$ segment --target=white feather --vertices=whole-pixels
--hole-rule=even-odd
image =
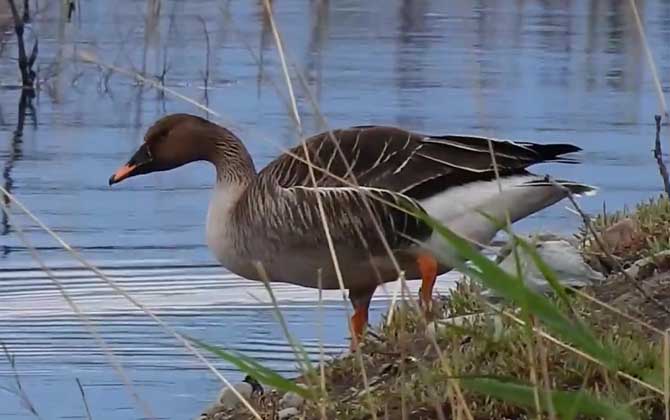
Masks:
[[[446,224],[451,220],[480,206],[499,194],[499,188],[497,180],[491,181],[483,181],[468,183],[464,185],[451,188],[419,202],[429,215],[444,224]],[[500,179],[500,184],[503,191],[520,185],[526,182],[538,179],[538,176],[526,175],[521,176],[516,176]]]
[[[428,214],[446,226],[454,232],[476,244],[485,245],[491,240],[509,215],[511,223],[551,205],[564,198],[565,194],[561,189],[551,185],[523,185],[529,182],[543,178],[531,175],[523,175],[500,179],[501,193],[497,180],[476,182],[449,189],[420,202]],[[435,232],[425,245],[449,259],[453,256],[446,241],[439,233]]]

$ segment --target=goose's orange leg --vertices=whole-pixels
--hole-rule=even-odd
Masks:
[[[420,292],[420,305],[428,312],[432,309],[432,293],[436,281],[438,265],[437,260],[432,256],[426,254],[422,254],[417,259],[417,265],[422,276],[422,280]]]
[[[351,318],[351,341],[350,348],[353,352],[357,348],[360,342],[362,342],[363,336],[364,331],[368,321],[368,308],[355,308],[353,316]]]
[[[371,289],[363,292],[355,291],[350,291],[350,298],[355,312],[351,318],[351,339],[350,350],[354,351],[362,341],[364,332],[368,322],[368,312],[371,299],[375,289]]]

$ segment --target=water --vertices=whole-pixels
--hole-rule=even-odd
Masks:
[[[216,265],[204,244],[204,220],[214,171],[205,165],[190,165],[175,171],[136,178],[109,189],[106,180],[140,143],[146,126],[166,112],[206,113],[175,97],[140,88],[132,79],[70,58],[73,53],[91,52],[105,63],[158,76],[165,71],[165,86],[210,106],[248,145],[259,168],[298,139],[285,104],[286,91],[271,33],[258,2],[161,2],[158,20],[146,12],[151,3],[125,0],[116,2],[81,2],[70,24],[65,23],[57,2],[42,2],[32,25],[41,42],[38,61],[41,90],[25,120],[22,139],[13,135],[19,121],[15,37],[5,33],[0,56],[0,154],[4,184],[40,218],[147,307],[180,332],[240,350],[289,375],[296,367],[261,285],[237,278]],[[658,101],[627,1],[520,1],[507,5],[484,1],[375,0],[367,1],[275,1],[277,18],[290,57],[302,71],[331,127],[368,123],[395,124],[429,133],[464,132],[543,142],[570,141],[584,148],[582,165],[543,165],[536,170],[597,185],[599,196],[582,200],[585,210],[596,212],[605,200],[609,208],[618,208],[661,192],[661,183],[651,152]],[[23,386],[43,418],[84,418],[83,404],[75,381],[80,379],[95,420],[137,418],[143,415],[106,359],[102,349],[70,309],[4,218],[0,227],[0,339],[14,356]],[[214,397],[221,384],[198,361],[150,320],[79,265],[39,228],[13,207],[13,218],[102,335],[156,418],[189,419]],[[276,292],[291,331],[303,341],[316,359],[321,336],[329,355],[343,352],[347,344],[344,311],[337,292],[327,294],[322,317],[313,290],[277,284]],[[640,1],[640,13],[662,78],[670,73],[670,1]],[[579,221],[560,204],[519,223],[519,229],[571,232]],[[0,419],[32,419],[15,396],[0,389]],[[306,134],[321,129],[308,99],[294,79]],[[4,358],[0,363],[0,386],[14,388],[12,369]],[[373,323],[388,306],[388,296],[380,292],[373,304]],[[240,374],[225,363],[215,362],[229,378],[240,380]],[[447,276],[439,283],[445,291],[455,276]],[[203,78],[209,67],[207,90]]]

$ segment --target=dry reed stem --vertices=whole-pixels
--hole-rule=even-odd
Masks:
[[[389,311],[387,315],[387,325],[389,325],[393,318],[398,292],[401,286],[400,277],[402,270],[384,234],[379,222],[378,222],[370,205],[369,200],[371,194],[365,194],[365,190],[359,184],[348,160],[344,154],[325,117],[320,110],[319,107],[303,74],[294,63],[293,68],[312,107],[319,120],[320,124],[327,130],[328,136],[335,147],[347,168],[347,172],[350,176],[352,180],[347,183],[363,193],[363,202],[367,211],[370,216],[377,234],[398,275],[397,286],[393,292]],[[387,293],[385,284],[378,285]]]
[[[347,171],[350,175],[353,182],[347,182],[347,186],[352,186],[360,189],[360,185],[357,183],[356,178],[348,161],[342,151],[337,140],[334,136],[333,132],[328,126],[327,120],[320,110],[304,76],[295,64],[293,60],[291,60],[295,72],[298,77],[314,111],[320,122],[325,128],[331,141],[342,158],[344,163],[347,167]],[[400,273],[400,267],[379,225],[373,216],[372,220],[383,244],[398,273]],[[253,50],[248,44],[244,38],[237,29],[227,10],[223,10],[224,15],[235,32],[242,41],[256,64],[260,66],[261,64]],[[370,215],[374,216],[369,204],[367,195],[364,195],[364,203]],[[281,99],[284,100],[283,93],[270,77],[269,78]],[[297,107],[294,97],[290,105],[290,110],[297,113]],[[286,51],[281,56],[283,69],[285,66],[285,57],[289,55]],[[389,319],[392,319],[393,305],[394,301],[393,299]],[[289,85],[289,90],[292,91],[290,84],[290,77],[285,79]],[[302,136],[301,127],[298,127],[298,133]],[[382,284],[380,286],[384,289],[386,285]],[[279,49],[281,44],[277,41]],[[272,15],[268,17],[272,20]],[[283,153],[287,151],[282,149]]]
[[[141,399],[131,381],[113,351],[102,337],[93,323],[79,307],[68,293],[62,283],[46,264],[29,241],[20,225],[13,219],[8,206],[3,200],[0,200],[0,206],[7,215],[8,220],[14,228],[14,233],[30,252],[31,256],[54,284],[67,304],[79,319],[87,330],[93,337],[104,353],[113,369],[114,369],[134,400],[143,411],[145,416],[151,419],[156,419],[147,403]],[[0,191],[4,193],[12,201],[16,202],[4,188],[0,185]]]
[[[428,334],[428,338],[432,346],[435,350],[442,367],[447,375],[447,380],[449,384],[448,391],[449,393],[453,392],[459,414],[463,413],[468,420],[475,420],[467,405],[467,403],[460,386],[460,382],[454,374],[448,360],[437,342],[436,336],[432,334]],[[422,312],[414,299],[410,298],[409,301],[411,305],[415,305],[417,306],[413,309],[422,315]],[[403,289],[409,292],[403,275],[401,278],[401,282]],[[425,315],[423,317],[419,319],[425,319]]]
[[[324,124],[327,125],[326,120],[322,113],[320,111],[302,74],[294,64],[295,71],[298,75],[300,80],[303,84],[304,89],[307,93],[314,110]],[[386,247],[388,252],[398,271],[401,282],[404,276],[390,248],[377,223],[375,225],[382,241]],[[367,381],[367,377],[362,359],[362,356],[358,348],[355,355],[361,367],[365,390],[367,391],[369,387]],[[462,405],[468,417],[471,418],[471,414],[466,404],[457,382],[453,381],[452,383],[457,391],[458,398]],[[316,183],[313,172],[314,167],[309,160],[309,156],[303,138],[303,150],[305,150],[305,154],[312,181],[316,188]],[[328,129],[329,136],[338,150],[342,156],[344,161],[348,165],[347,161],[344,157],[338,143],[333,134],[332,130]],[[444,359],[442,354],[436,341],[433,339],[433,344],[441,358],[446,370],[450,371],[449,365]],[[423,319],[426,322],[425,316],[414,300],[410,298],[412,300],[413,306]],[[354,187],[360,187],[356,182],[352,171],[349,171],[354,180],[354,184],[346,180],[346,184],[353,184]],[[394,306],[392,303],[388,318],[391,319]],[[322,219],[324,222],[324,229],[327,225],[325,214],[322,214]],[[339,286],[344,296],[344,286],[342,281]],[[368,202],[364,200],[368,211],[372,212]],[[329,245],[331,251],[331,255],[334,255],[334,248]],[[371,410],[373,418],[376,418],[376,413]],[[317,193],[317,199],[321,205],[320,198]],[[337,264],[336,255],[333,260]],[[290,78],[287,78],[287,83],[290,83]],[[365,393],[367,397],[369,395],[369,391]],[[338,280],[340,280],[341,276],[338,276]],[[272,19],[271,13],[269,18]],[[394,207],[399,207],[396,204]],[[407,211],[405,208],[403,211]],[[437,414],[441,415],[442,413]]]
[[[154,88],[168,93],[194,106],[199,109],[209,113],[220,118],[220,114],[208,107],[172,89],[162,85],[158,81],[145,77],[139,73],[130,71],[114,65],[107,64],[97,59],[97,58],[93,53],[79,51],[74,56],[85,62],[97,65],[98,66],[107,70],[128,76],[143,84],[146,84]]]
[[[282,45],[269,2],[264,0],[263,4],[269,20],[281,61],[286,83],[288,88],[295,119],[300,133],[302,129],[290,77],[288,71]],[[349,308],[346,304],[346,293],[339,261],[336,253],[328,221],[322,199],[317,190],[316,197],[320,217],[337,277],[338,283],[343,295],[345,308]],[[377,420],[377,415],[371,397],[368,379],[360,347],[361,343],[357,343],[355,355],[360,365],[361,373],[365,391],[366,398],[373,420]],[[308,170],[310,178],[314,188],[318,188],[313,168],[310,166]],[[301,136],[302,145],[306,159],[310,162],[309,152],[304,138]],[[351,329],[351,320],[347,319]],[[356,336],[351,339],[356,340]],[[347,318],[349,313],[347,309]]]
[[[31,415],[40,420],[42,419],[36,408],[23,388],[20,376],[16,364],[15,357],[10,354],[5,344],[0,342],[0,347],[2,347],[5,357],[10,365],[16,386],[16,391],[15,391],[8,387],[0,386],[0,390],[16,395],[20,400],[25,409],[29,411]]]
[[[446,420],[440,399],[435,390],[431,387],[426,389],[430,399],[433,404],[433,408],[439,420]],[[420,369],[423,375],[425,379],[426,376],[424,370],[425,369]]]
[[[535,359],[530,355],[528,356],[531,361],[531,381],[533,385],[534,397],[537,410],[538,420],[541,418],[541,413],[539,401],[539,394],[538,379],[535,370]],[[502,184],[500,178],[499,169],[490,136],[487,136],[488,145],[495,176],[499,193],[503,192]],[[546,349],[542,348],[542,340],[537,337],[537,341],[540,352],[539,358],[543,367],[542,371],[544,379],[545,389],[549,388],[549,375],[545,368],[548,363],[546,359],[547,355]],[[485,105],[480,85],[478,83],[477,88],[476,102],[478,106],[480,119],[486,115],[484,111]],[[514,234],[508,209],[505,213],[506,232],[510,237],[514,238]],[[517,268],[517,275],[520,280],[523,279],[523,273],[521,272],[518,251],[515,245],[512,250],[516,261],[515,264]],[[556,418],[553,402],[547,392],[547,401],[549,409],[549,415],[552,420]],[[478,60],[474,59],[474,52],[469,55],[472,65],[476,66],[481,74],[481,64]],[[483,127],[489,126],[483,120]],[[529,350],[533,351],[532,344]],[[529,339],[529,344],[533,341]]]
[[[326,400],[328,396],[326,385],[325,362],[325,353],[323,339],[324,339],[323,328],[324,319],[323,304],[322,270],[321,272],[320,268],[317,274],[318,294],[318,304],[319,320],[318,324],[319,326],[318,330],[319,342],[319,367],[320,379],[319,383],[322,396],[319,401],[319,405],[321,417],[322,420],[327,420],[326,409]]]
[[[309,360],[304,357],[305,355],[300,352],[298,344],[289,330],[288,325],[282,313],[277,300],[272,290],[270,283],[271,282],[263,266],[260,262],[254,262],[254,265],[268,293],[282,331],[288,341],[301,368],[305,373],[310,372]],[[311,382],[312,378],[309,374],[303,375],[311,388],[315,385]]]
[[[210,37],[206,22],[202,16],[198,15],[197,18],[201,24],[203,28],[203,32],[205,37],[206,50],[205,61],[205,72],[203,78],[204,79],[205,91],[207,91],[210,77]]]
[[[86,417],[87,420],[93,420],[91,414],[89,405],[86,396],[84,389],[79,378],[76,378],[76,382],[78,386],[82,399],[85,411]]]
[[[207,104],[209,103],[209,90],[210,68],[210,37],[206,22],[202,17],[203,16],[198,15],[197,17],[201,24],[202,25],[205,38],[206,49],[205,60],[205,71],[203,76],[204,86],[204,97]]]
[[[533,397],[535,405],[536,412],[538,420],[541,420],[541,416],[540,413],[542,412],[541,407],[540,397],[538,384],[537,373],[536,360],[534,356],[535,354],[532,342],[532,337],[525,337],[528,339],[527,346],[527,354],[529,365],[529,374],[531,382],[533,385]]]
[[[293,62],[293,68],[301,83],[304,91],[312,107],[320,122],[325,128],[331,141],[342,158],[352,179],[349,186],[360,187],[350,166],[340,147],[338,142],[329,126],[325,117],[321,112],[308,84],[302,73]],[[235,23],[231,18],[228,10],[223,9],[222,12],[228,23],[242,42],[250,54],[257,66],[262,70],[262,64],[254,52],[252,47],[247,43],[245,38],[236,27]],[[398,274],[400,274],[401,269],[383,233],[381,228],[374,217],[371,217],[378,235]],[[294,99],[290,103],[284,98],[283,93],[276,84],[272,78],[267,76],[281,99],[284,101],[291,112],[297,112],[297,107]],[[400,288],[400,277],[397,278],[398,287],[394,291],[387,319],[389,326],[392,319],[397,299],[397,293]],[[370,215],[374,215],[368,201],[368,194],[365,194],[363,202]],[[379,285],[386,291],[384,283]],[[289,77],[287,81],[290,85]],[[284,59],[281,64],[284,65]],[[299,134],[301,130],[299,126]]]
[[[263,64],[261,59],[256,54],[253,48],[249,43],[246,38],[238,29],[228,10],[220,6],[220,10],[225,20],[228,28],[232,30],[237,38],[242,44],[248,52],[254,63],[258,67],[260,75],[259,76],[270,83],[275,90],[278,96],[290,113],[292,113],[292,106],[290,102],[286,97],[274,79],[263,71]]]
[[[398,288],[401,295],[401,301],[404,302],[407,297],[405,296],[406,288],[403,286],[406,286],[406,280],[404,272],[401,272],[399,282]],[[407,403],[404,393],[401,393],[401,414],[402,420],[408,420],[408,416]],[[407,331],[407,321],[406,317],[400,317],[400,331]],[[405,346],[401,346],[400,351],[402,360],[404,360],[407,355],[407,350]],[[405,367],[405,363],[401,364],[402,376],[404,380],[407,373]],[[451,401],[456,401],[455,395],[451,392],[447,392],[447,396]],[[411,296],[408,298],[411,299]]]
[[[635,0],[629,0],[629,3],[632,10],[638,31],[652,76],[658,97],[661,111],[667,117],[668,115],[667,106],[663,91],[662,85],[659,78],[655,61],[647,40],[643,25],[640,18]]]
[[[556,412],[553,401],[551,397],[551,379],[549,374],[548,361],[548,353],[544,342],[539,335],[533,335],[536,337],[540,363],[543,379],[546,403],[548,410],[549,418],[552,420],[557,420]]]
[[[296,100],[286,62],[283,45],[282,44],[280,35],[276,24],[274,18],[269,0],[263,0],[263,5],[269,20],[269,21],[280,59],[282,70],[284,76],[288,91],[292,108],[293,117],[298,127],[300,133],[302,133],[302,125],[297,106]]]
[[[258,420],[262,420],[259,414],[251,405],[211,363],[185,338],[165,322],[146,306],[138,301],[112,280],[103,272],[94,265],[88,262],[79,252],[74,249],[57,234],[47,226],[29,210],[15,197],[0,185],[0,191],[8,198],[18,206],[20,210],[28,216],[33,221],[38,224],[40,228],[50,235],[65,250],[75,259],[95,274],[115,291],[122,296],[132,304],[146,314],[165,331],[179,342],[198,359],[228,387],[230,388],[233,393]]]
[[[347,172],[351,175],[352,182],[346,182],[351,184],[361,191],[360,186],[357,181],[355,175],[338,142],[329,126],[325,117],[321,111],[301,71],[300,71],[294,63],[293,67],[312,106],[321,123],[328,131],[328,135],[333,144],[347,167]],[[402,286],[404,278],[404,271],[402,271],[380,226],[375,217],[369,202],[367,194],[363,194],[363,201],[381,241],[398,274],[398,282],[399,286],[394,289],[389,311],[387,315],[387,319],[388,325],[392,321],[397,300],[397,295],[399,290]],[[411,294],[407,294],[412,302],[412,307],[416,308],[417,312],[426,325],[427,323],[425,316],[411,296]],[[362,358],[357,349],[356,357],[358,358],[362,369],[364,369]],[[365,387],[367,388],[367,379],[364,370],[362,374]],[[405,413],[404,407],[405,401],[401,401],[402,406],[401,412]],[[442,416],[441,411],[438,411],[438,415]],[[385,290],[383,282],[381,287]],[[405,325],[401,323],[401,329]]]
[[[343,299],[346,303],[346,296],[344,284],[338,258],[336,254],[333,241],[321,196],[317,192],[316,196],[318,209],[320,214],[324,231],[327,241],[339,285],[343,295]],[[287,72],[283,50],[274,22],[273,16],[267,0],[264,0],[264,5],[268,17],[271,23],[272,29],[277,45],[285,74],[285,79],[291,93],[291,102],[293,111],[298,125],[299,131],[301,131],[300,121],[294,95],[292,94],[293,90],[289,76]],[[305,140],[301,137],[302,145],[309,171],[310,179],[315,188],[318,188],[314,171],[314,165],[312,165],[308,149]]]

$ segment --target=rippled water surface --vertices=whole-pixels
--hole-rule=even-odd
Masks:
[[[85,52],[105,64],[163,79],[168,88],[209,106],[246,142],[259,169],[286,147],[297,143],[297,133],[286,104],[287,94],[271,33],[259,1],[118,1],[82,1],[68,24],[58,2],[39,2],[30,33],[39,36],[39,93],[25,115],[22,137],[15,134],[20,122],[16,38],[5,24],[0,49],[0,141],[1,180],[32,212],[149,309],[180,332],[243,351],[289,376],[296,368],[262,285],[236,277],[217,265],[204,244],[204,222],[214,171],[206,165],[190,165],[171,172],[136,178],[109,189],[107,179],[141,142],[143,132],[153,120],[168,112],[206,113],[170,94],[162,95],[122,74],[71,58]],[[660,192],[661,185],[651,152],[658,101],[628,1],[431,1],[427,0],[319,1],[276,0],[275,11],[290,60],[300,70],[331,127],[370,123],[395,124],[429,133],[464,132],[541,142],[570,141],[584,148],[582,165],[543,165],[535,170],[598,185],[600,195],[582,200],[585,209],[618,208]],[[95,420],[142,418],[142,414],[101,348],[15,233],[19,225],[70,295],[101,334],[156,418],[189,419],[214,397],[221,383],[148,317],[86,270],[33,222],[12,206],[11,220],[4,214],[0,228],[0,339],[14,357],[26,392],[44,419],[85,418],[76,379],[80,379]],[[320,312],[314,290],[279,284],[274,289],[292,332],[301,338],[315,359],[320,339],[330,356],[347,348],[345,312],[339,292],[328,292]],[[662,79],[670,74],[670,0],[639,2],[641,17]],[[571,232],[579,222],[561,203],[518,224],[520,229]],[[305,134],[322,128],[298,77],[294,78]],[[15,394],[0,389],[0,419],[32,418]],[[0,386],[15,389],[13,371],[5,358],[0,359]],[[373,324],[388,305],[388,295],[380,291],[373,303]],[[240,380],[240,374],[225,363],[215,362],[230,379]],[[447,290],[455,276],[446,275],[439,289]]]

